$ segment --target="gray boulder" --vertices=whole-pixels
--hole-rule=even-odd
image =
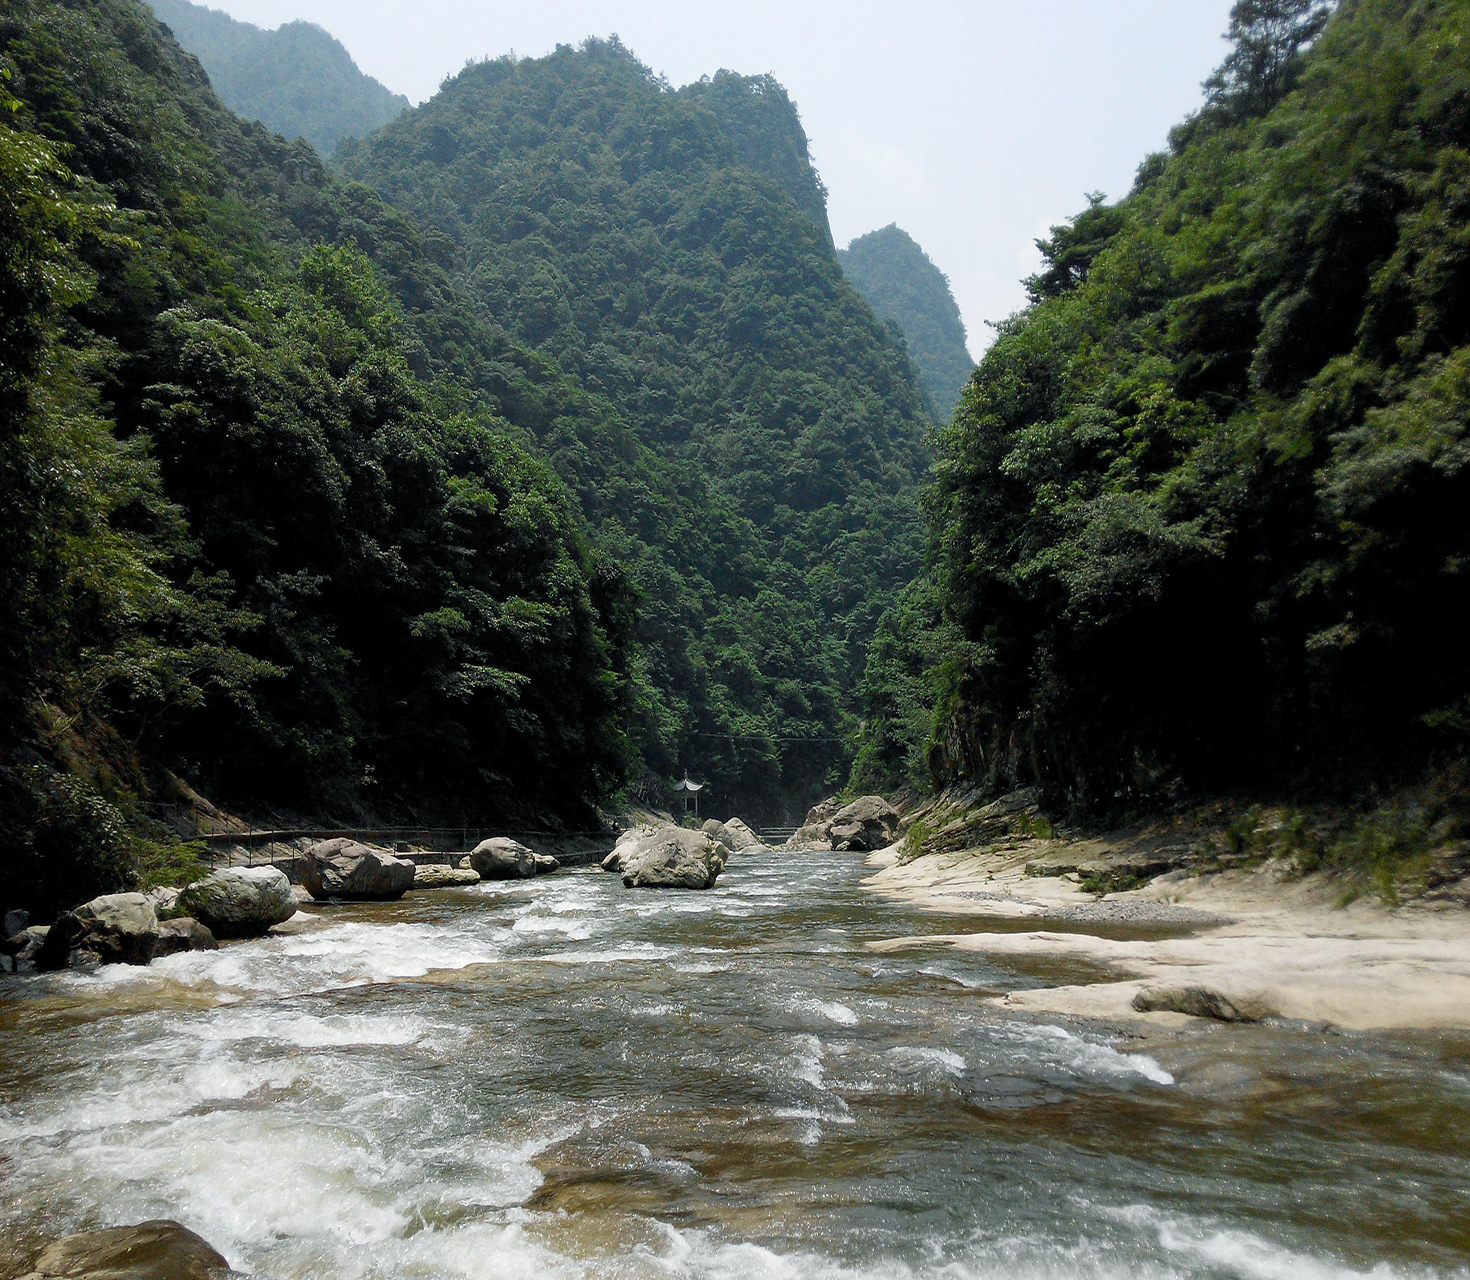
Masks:
[[[434,889],[461,886],[480,883],[481,876],[471,868],[455,867],[439,864],[424,864],[416,867],[413,886],[414,889]]]
[[[731,818],[722,824],[725,834],[719,838],[733,853],[765,848],[764,842],[757,833],[739,818]]]
[[[159,923],[151,902],[141,893],[121,893],[100,896],[62,915],[50,929],[35,958],[37,968],[49,970],[71,967],[86,969],[113,963],[146,964],[153,958],[159,937]]]
[[[183,915],[177,905],[182,891],[178,888],[159,886],[145,890],[145,895],[151,902],[160,921]]]
[[[536,853],[534,857],[535,874],[539,875],[552,873],[559,870],[561,866],[560,861],[552,855]]]
[[[702,889],[712,888],[730,856],[727,847],[703,832],[668,825],[629,846],[624,854],[621,869],[624,886],[631,887]]]
[[[314,899],[395,900],[415,884],[415,865],[411,860],[398,857],[388,850],[344,838],[317,842],[305,851],[302,881]]]
[[[470,865],[484,880],[530,879],[537,874],[536,855],[532,850],[512,839],[497,836],[483,841],[470,854]]]
[[[155,1220],[132,1226],[103,1229],[64,1237],[41,1251],[22,1280],[207,1280],[222,1280],[231,1273],[227,1260],[200,1237],[172,1220]]]
[[[897,809],[882,797],[873,795],[862,797],[843,807],[830,820],[827,836],[834,850],[868,852],[888,847],[896,840],[899,817]]]
[[[297,910],[288,877],[275,867],[228,867],[185,887],[176,904],[178,909],[206,926],[216,938],[227,939],[262,936],[274,925],[289,919]]]
[[[4,913],[3,922],[0,926],[0,939],[8,939],[20,934],[29,927],[30,921],[29,913],[24,910],[9,910]]]
[[[194,918],[185,916],[167,919],[160,922],[155,957],[164,956],[186,951],[205,950],[218,950],[219,943],[210,929]]]

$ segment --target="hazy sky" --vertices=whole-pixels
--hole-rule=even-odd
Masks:
[[[1002,319],[1024,301],[1019,279],[1036,268],[1035,237],[1084,205],[1086,191],[1124,195],[1143,156],[1163,146],[1169,127],[1200,102],[1200,83],[1224,55],[1230,0],[888,0],[756,0],[719,4],[692,0],[323,0],[203,0],[241,19],[269,28],[298,17],[317,22],[343,41],[362,69],[418,103],[471,58],[504,54],[541,55],[559,44],[616,33],[643,62],[678,86],[725,67],[746,74],[770,72],[786,87],[800,109],[816,165],[829,190],[829,217],[838,244],[896,220],[950,277],[976,353],[989,343],[984,321]]]

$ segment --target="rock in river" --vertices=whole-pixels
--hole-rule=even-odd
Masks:
[[[485,880],[532,878],[538,873],[537,856],[531,849],[506,836],[483,840],[470,854],[471,867]]]
[[[218,950],[219,943],[210,929],[192,917],[175,917],[160,922],[156,956],[165,956],[185,951],[202,950]]]
[[[217,938],[229,939],[262,936],[273,926],[290,918],[297,909],[287,875],[273,867],[231,867],[222,869],[185,887],[177,902],[178,909],[205,925]]]
[[[439,864],[423,864],[416,867],[413,886],[414,889],[434,889],[461,886],[479,883],[481,878],[479,874],[471,868],[455,867]]]
[[[730,856],[727,847],[704,832],[671,826],[667,826],[616,851],[622,853],[621,869],[624,886],[632,887],[705,889],[712,888]]]
[[[1277,1010],[1267,997],[1257,994],[1247,996],[1225,993],[1199,984],[1144,988],[1134,995],[1132,1006],[1141,1012],[1174,1012],[1226,1022],[1253,1022],[1276,1016]]]
[[[411,860],[398,857],[388,850],[344,838],[318,842],[307,849],[304,856],[303,882],[314,899],[395,900],[415,884],[415,865]]]
[[[120,893],[100,896],[63,914],[50,929],[35,958],[37,967],[42,969],[89,968],[111,963],[146,964],[153,958],[159,937],[159,923],[152,904],[143,893]]]
[[[45,1248],[33,1262],[30,1271],[23,1280],[219,1280],[231,1274],[228,1261],[199,1236],[172,1220],[153,1220],[133,1226],[110,1228],[64,1237]]]

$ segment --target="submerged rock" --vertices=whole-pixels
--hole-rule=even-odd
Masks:
[[[133,1226],[103,1229],[64,1237],[41,1250],[24,1280],[220,1280],[231,1274],[229,1262],[202,1238],[173,1220],[153,1220]]]
[[[152,904],[143,893],[121,893],[100,896],[62,915],[51,928],[35,956],[36,966],[41,969],[79,968],[86,969],[113,963],[146,964],[154,957],[159,935],[159,923]]]
[[[512,839],[504,837],[497,837],[482,841],[470,854],[471,867],[484,879],[491,880],[530,878],[537,874],[536,855],[532,850]]]
[[[314,899],[395,900],[415,884],[416,864],[385,849],[344,838],[317,842],[304,852],[303,883]]]
[[[433,864],[423,864],[416,868],[412,888],[417,890],[453,887],[480,883],[480,874],[471,868]]]
[[[202,923],[218,938],[230,939],[262,936],[273,926],[290,918],[297,911],[289,880],[283,872],[273,867],[232,867],[222,869],[185,887],[176,905],[181,911]]]
[[[632,843],[623,852],[621,869],[624,886],[630,887],[684,888],[701,890],[711,888],[726,865],[729,854],[727,847],[704,832],[669,825]]]
[[[219,943],[210,929],[192,917],[185,916],[167,919],[160,923],[155,956],[164,956],[186,951],[205,950],[218,950]]]
[[[1203,985],[1182,985],[1176,986],[1144,988],[1133,997],[1132,1006],[1140,1012],[1175,1012],[1227,1022],[1253,1022],[1276,1016],[1278,1011],[1262,996],[1231,996]]]

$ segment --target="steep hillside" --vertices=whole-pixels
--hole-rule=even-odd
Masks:
[[[242,118],[259,121],[286,138],[304,137],[324,156],[331,155],[343,137],[359,137],[394,118],[409,106],[408,100],[361,72],[340,42],[317,25],[299,20],[268,31],[232,18],[224,12],[180,0],[151,0],[153,11],[169,27],[181,45],[199,58],[221,100]]]
[[[855,239],[838,256],[845,274],[881,319],[896,322],[940,418],[949,417],[974,366],[967,348],[965,327],[945,276],[907,233],[893,224]]]
[[[1096,203],[1046,243],[1047,268],[1030,282],[1034,304],[1002,329],[944,434],[934,510],[935,576],[889,618],[870,667],[869,766],[902,772],[926,753],[895,709],[898,691],[928,685],[928,761],[937,776],[1000,789],[1039,779],[1057,806],[1090,813],[1123,810],[1208,788],[1367,794],[1464,755],[1470,743],[1470,659],[1460,620],[1470,612],[1470,448],[1470,60],[1470,20],[1463,5],[1432,0],[1359,0],[1339,6],[1279,0],[1236,6],[1235,50],[1210,85],[1207,105],[1176,132],[1170,152],[1146,160],[1131,195],[1114,207]]]
[[[654,774],[689,770],[710,778],[721,800],[767,806],[777,796],[792,812],[840,780],[846,765],[853,678],[875,620],[920,563],[915,485],[926,469],[929,417],[904,352],[844,279],[833,252],[823,199],[794,108],[775,82],[726,73],[673,92],[617,43],[593,42],[537,60],[501,59],[468,67],[423,106],[364,141],[344,144],[339,161],[437,237],[456,278],[508,330],[615,407],[629,434],[614,456],[548,420],[537,439],[577,495],[600,540],[630,572],[642,596],[635,737]]]
[[[240,121],[218,103],[197,65],[135,0],[24,0],[0,15],[6,118],[0,125],[0,439],[0,644],[0,882],[4,903],[40,909],[127,883],[162,856],[155,806],[172,798],[171,769],[230,802],[339,818],[356,813],[429,821],[589,820],[592,805],[617,787],[632,762],[624,732],[633,597],[618,566],[589,550],[574,498],[524,445],[546,416],[591,436],[612,413],[509,340],[457,293],[421,236],[367,189],[333,180],[311,149]],[[470,367],[497,390],[482,394],[455,373]]]

